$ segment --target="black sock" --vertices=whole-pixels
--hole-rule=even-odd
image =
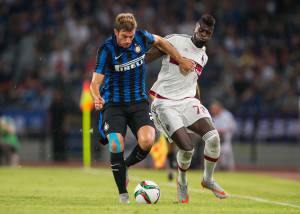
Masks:
[[[123,157],[123,152],[119,153],[110,153],[111,159],[111,168],[114,176],[115,182],[117,185],[119,192],[119,194],[126,193],[127,193],[126,184],[126,168],[125,163]]]
[[[129,167],[141,161],[146,158],[147,154],[151,151],[145,151],[138,145],[137,145],[125,161],[126,166]]]
[[[170,169],[174,169],[175,168],[174,163],[175,155],[173,151],[172,151],[168,153],[167,158],[169,163]]]

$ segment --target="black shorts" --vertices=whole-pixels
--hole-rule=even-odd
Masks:
[[[147,125],[155,127],[153,121],[150,109],[148,102],[144,101],[145,102],[136,103],[128,105],[110,105],[105,108],[102,112],[102,116],[99,117],[103,120],[99,122],[99,126],[103,126],[98,130],[102,129],[105,135],[112,133],[121,133],[125,138],[127,128],[127,124],[129,126],[132,132],[136,137],[137,131],[143,126]]]

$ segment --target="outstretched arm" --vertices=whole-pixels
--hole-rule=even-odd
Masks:
[[[145,59],[146,63],[150,63],[163,56],[164,54],[165,56],[165,53],[161,51],[157,48],[156,47],[152,47],[146,54],[146,55]]]
[[[192,60],[182,57],[180,54],[168,41],[161,37],[156,35],[154,35],[155,40],[153,44],[156,47],[160,50],[164,52],[177,61],[181,70],[185,72],[189,72],[194,71],[195,65],[195,64]]]

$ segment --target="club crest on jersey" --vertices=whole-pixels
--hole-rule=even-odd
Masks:
[[[141,47],[139,45],[135,44],[135,48],[134,49],[136,53],[140,53],[141,51]]]

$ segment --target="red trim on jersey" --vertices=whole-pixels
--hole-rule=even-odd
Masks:
[[[200,64],[196,63],[196,65],[195,70],[199,77],[201,75],[203,68]],[[179,64],[175,59],[170,57],[170,58],[169,62],[176,65],[180,65]]]
[[[164,99],[169,99],[167,98],[162,96],[151,90],[150,89],[149,94],[157,98]]]
[[[197,63],[196,66],[195,70],[198,75],[200,76],[202,72],[203,68],[201,65]]]
[[[170,63],[177,65],[179,65],[179,64],[174,58],[170,57]]]
[[[165,99],[169,100],[173,100],[175,99],[170,99],[166,97],[162,96],[154,91],[152,90],[150,90],[149,93],[150,95],[156,97],[154,98]],[[179,100],[181,100],[189,98],[193,98],[198,99],[195,97],[186,97],[182,99]]]

